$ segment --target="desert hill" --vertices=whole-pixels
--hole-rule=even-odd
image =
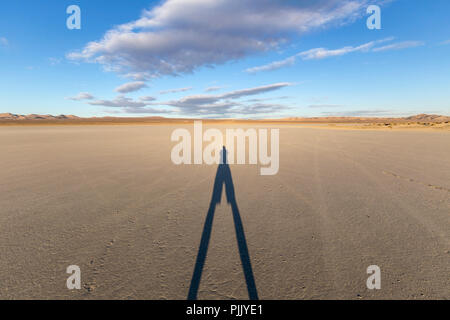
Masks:
[[[413,116],[404,118],[409,121],[420,122],[448,122],[450,118],[450,117],[447,116],[435,115],[420,114],[418,115]]]
[[[444,123],[450,121],[450,117],[448,116],[436,115],[421,114],[412,116],[396,118],[388,117],[315,117],[307,118],[295,117],[280,119],[283,121],[304,122],[313,123],[406,123],[410,122],[423,123]]]
[[[294,117],[279,119],[263,119],[259,120],[243,119],[199,119],[209,123],[227,122],[252,123],[256,122],[275,123],[324,124],[384,124],[388,125],[393,124],[412,124],[431,125],[440,124],[447,125],[450,121],[450,116],[421,114],[412,116],[397,118],[367,117],[312,117],[308,118],[302,117]],[[99,117],[83,118],[72,115],[57,115],[59,116],[34,114],[26,115],[21,115],[10,113],[0,113],[0,124],[10,125],[19,124],[139,124],[172,123],[184,123],[191,122],[196,119],[166,118],[157,116],[147,117]]]
[[[1,113],[0,116],[0,120],[56,120],[75,119],[79,119],[79,117],[72,115],[60,115],[56,116],[50,115],[39,115],[35,114],[25,115],[21,115],[9,113]]]

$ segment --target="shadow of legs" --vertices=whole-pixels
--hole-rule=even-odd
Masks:
[[[258,300],[258,296],[247,245],[243,226],[236,200],[231,171],[227,163],[226,150],[227,149],[223,148],[222,155],[222,164],[219,165],[216,175],[212,197],[206,218],[201,239],[193,275],[188,295],[188,300],[196,300],[209,244],[216,206],[220,203],[224,183],[228,205],[229,203],[232,209],[236,235],[241,260],[250,300]]]

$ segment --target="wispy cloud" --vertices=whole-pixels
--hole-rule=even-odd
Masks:
[[[151,102],[156,100],[156,98],[151,96],[143,96],[139,98],[140,101],[147,102]]]
[[[313,104],[315,105],[310,105],[307,107],[312,108],[320,109],[333,108],[340,108],[344,106],[340,105],[326,104],[325,104]]]
[[[8,46],[9,44],[9,43],[8,39],[4,37],[0,37],[0,46]]]
[[[377,45],[394,40],[394,37],[390,37],[383,39],[369,42],[356,46],[346,46],[338,49],[316,48],[301,52],[295,55],[282,60],[272,62],[268,64],[246,69],[245,72],[252,73],[275,70],[288,66],[294,65],[297,59],[300,58],[303,60],[318,60],[332,57],[341,56],[351,53],[358,52],[379,52],[391,50],[397,50],[415,47],[424,45],[424,42],[420,41],[405,41],[379,47]]]
[[[62,61],[62,59],[58,58],[57,58],[52,57],[48,58],[50,65],[54,66],[60,64]]]
[[[245,70],[248,73],[255,73],[265,71],[269,71],[278,69],[295,64],[296,58],[298,57],[294,56],[292,56],[282,60],[273,62],[266,65],[255,67],[249,68]]]
[[[409,48],[417,47],[425,45],[425,43],[421,41],[403,41],[405,42],[400,42],[384,46],[376,48],[375,48],[371,51],[375,52],[379,52],[393,50],[399,50]]]
[[[121,95],[111,100],[96,100],[88,102],[90,105],[117,108],[121,108],[123,112],[140,114],[151,113],[155,114],[160,113],[170,113],[182,115],[209,117],[215,117],[237,115],[243,115],[271,113],[286,109],[286,106],[279,104],[265,102],[263,98],[259,99],[258,102],[252,103],[239,101],[242,97],[252,96],[278,90],[293,85],[284,81],[283,83],[275,83],[263,86],[230,91],[222,94],[211,95],[193,95],[183,97],[177,100],[163,101],[158,101],[153,97],[142,97],[136,100]],[[161,108],[154,108],[159,106]]]
[[[73,97],[68,97],[67,99],[75,101],[90,100],[94,99],[95,97],[89,93],[87,92],[80,92],[79,94]]]
[[[115,110],[107,112],[116,113],[141,114],[164,114],[173,113],[173,110],[169,110],[165,109],[150,107],[155,99],[154,97],[146,96],[140,97],[138,101],[131,98],[120,95],[112,100],[97,100],[89,102],[90,105],[97,106],[102,106],[116,109]],[[120,111],[116,110],[121,109]]]
[[[324,48],[316,48],[301,52],[295,55],[279,61],[272,62],[268,64],[256,67],[246,69],[245,71],[249,73],[253,73],[265,71],[269,71],[279,69],[288,66],[294,65],[296,61],[299,57],[305,60],[318,59],[322,59],[335,56],[339,56],[354,52],[367,52],[376,45],[384,42],[391,41],[395,38],[392,37],[383,39],[369,42],[355,47],[351,46],[347,46],[342,48],[332,50]]]
[[[128,93],[137,91],[148,86],[142,81],[135,81],[137,82],[132,82],[124,84],[116,88],[115,91],[121,93]]]
[[[443,41],[439,44],[444,45],[449,45],[450,44],[450,40],[446,40],[444,41]]]
[[[375,117],[388,116],[392,115],[392,110],[371,109],[373,110],[367,109],[369,110],[354,110],[350,111],[332,112],[322,112],[323,117],[324,116],[333,117]]]
[[[263,113],[264,109],[268,114],[282,109],[280,104],[271,104],[262,102],[250,104],[238,101],[240,98],[271,92],[293,85],[292,83],[284,82],[282,83],[275,83],[263,86],[230,91],[222,94],[211,95],[193,95],[184,97],[180,99],[164,102],[155,102],[155,104],[170,106],[177,108],[180,114],[197,115],[204,115],[209,117],[231,115],[246,115],[250,114]]]
[[[260,103],[269,101],[273,100],[277,100],[277,101],[286,99],[291,98],[288,96],[276,96],[278,97],[262,98],[254,98],[246,100],[246,102],[256,103]]]
[[[151,78],[155,78],[148,72],[132,72],[122,75],[126,78],[133,79],[131,80],[138,81],[147,81],[153,79]]]
[[[174,112],[171,110],[161,109],[149,107],[144,108],[138,107],[127,107],[123,109],[124,114],[125,113],[134,114],[170,114]]]
[[[166,104],[177,107],[194,107],[200,105],[212,104],[221,101],[229,99],[237,99],[243,97],[255,95],[272,91],[280,89],[292,85],[291,83],[275,83],[273,84],[251,88],[232,91],[217,95],[197,95],[187,96],[180,99],[167,102]]]
[[[165,90],[158,92],[163,95],[164,94],[176,93],[190,91],[188,90],[192,90],[192,87],[186,87],[184,88],[180,88]]]
[[[95,100],[88,103],[91,105],[98,106],[102,106],[118,108],[140,108],[145,107],[149,105],[149,103],[144,101],[136,101],[130,98],[126,97],[122,95],[118,95],[115,99],[111,100]]]
[[[102,64],[106,69],[141,80],[164,75],[174,75],[191,72],[202,66],[212,66],[243,58],[254,53],[275,49],[286,42],[294,34],[302,34],[311,30],[350,22],[364,15],[368,0],[324,0],[308,1],[304,0],[292,1],[250,0],[231,1],[167,0],[151,9],[144,11],[139,19],[116,27],[108,31],[101,40],[91,42],[79,51],[68,54],[69,59]],[[370,0],[371,4],[382,2],[378,0]]]
[[[224,87],[218,86],[211,86],[213,87],[209,87],[204,90],[206,92],[212,92],[221,90]]]
[[[322,59],[331,57],[340,56],[355,52],[369,52],[375,45],[389,41],[391,41],[395,38],[392,37],[383,39],[369,42],[358,46],[348,46],[341,48],[332,50],[324,48],[317,48],[302,52],[297,55],[303,58],[302,59],[306,60],[317,59]]]

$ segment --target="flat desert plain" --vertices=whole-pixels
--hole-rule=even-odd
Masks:
[[[16,126],[0,127],[0,299],[186,299],[194,281],[199,285],[194,290],[198,299],[247,299],[250,291],[261,299],[450,299],[450,135],[449,131],[327,129],[308,126],[276,124],[272,126],[280,129],[280,166],[278,175],[261,177],[258,165],[230,165],[227,173],[234,188],[234,207],[227,203],[224,188],[222,197],[206,224],[218,165],[173,165],[170,156],[174,143],[170,141],[171,132],[182,125],[192,130],[191,124],[163,125],[130,125]],[[76,264],[81,268],[82,290],[68,290],[66,268]],[[381,268],[381,290],[370,290],[366,287],[367,267],[375,264]],[[203,268],[193,277],[198,252],[205,257]],[[200,244],[204,232],[211,233],[207,248]],[[243,128],[254,128],[258,125],[245,124]],[[247,256],[240,251],[244,246],[248,252]],[[249,274],[254,281],[248,288]],[[217,127],[224,130],[228,125],[222,124]],[[238,216],[231,210],[238,208]]]

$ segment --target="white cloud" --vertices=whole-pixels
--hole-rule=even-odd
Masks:
[[[212,92],[221,90],[224,87],[218,86],[211,86],[213,87],[209,87],[204,90],[206,92]]]
[[[279,69],[283,67],[290,66],[294,64],[296,60],[296,56],[292,56],[282,60],[273,62],[266,65],[255,67],[249,68],[245,70],[246,72],[251,73],[255,73],[265,71],[269,71]]]
[[[393,37],[383,39],[366,43],[355,47],[351,46],[347,46],[339,49],[330,50],[325,48],[316,48],[301,52],[293,56],[287,58],[283,60],[272,62],[268,64],[260,66],[249,68],[244,71],[249,73],[253,73],[265,71],[269,71],[279,69],[288,66],[294,65],[298,57],[300,57],[304,60],[318,59],[322,59],[334,56],[339,56],[358,51],[367,52],[373,47],[377,44],[393,40]]]
[[[316,48],[301,52],[295,55],[279,61],[272,62],[268,64],[246,69],[245,71],[249,73],[253,73],[265,71],[269,71],[292,65],[295,63],[298,57],[304,60],[316,60],[345,55],[350,53],[359,52],[379,52],[383,51],[404,49],[424,45],[424,43],[420,41],[407,41],[395,43],[377,48],[376,46],[386,42],[393,41],[393,37],[383,39],[368,42],[358,46],[348,46],[336,49]]]
[[[326,108],[340,108],[344,106],[340,105],[326,104],[313,104],[315,105],[310,105],[307,107],[312,108],[319,108],[317,109]]]
[[[177,93],[181,92],[185,92],[193,89],[191,88],[193,87],[184,87],[186,88],[181,88],[165,90],[158,92],[161,94]]]
[[[358,51],[368,51],[369,47],[365,45],[360,46],[356,47],[349,46],[337,49],[331,50],[324,48],[317,48],[302,52],[298,55],[300,56],[305,60],[318,59],[322,59],[335,56],[339,56]]]
[[[132,99],[121,95],[112,100],[97,100],[89,102],[90,105],[101,106],[111,107],[118,108],[141,108],[149,105],[149,103],[148,102],[140,101],[135,101]]]
[[[294,34],[302,34],[311,30],[326,27],[332,24],[341,24],[351,21],[364,14],[368,0],[318,0],[314,1],[304,0],[289,1],[269,0],[218,0],[214,1],[196,0],[167,0],[150,10],[144,11],[140,19],[116,27],[108,31],[101,40],[88,43],[81,51],[68,54],[69,59],[89,61],[101,64],[108,70],[130,75],[139,75],[140,79],[164,75],[172,75],[191,72],[202,66],[211,66],[242,58],[253,53],[273,49],[284,43]],[[371,0],[371,4],[378,3],[378,0]]]
[[[151,102],[156,100],[156,98],[151,96],[143,96],[139,98],[140,101],[147,102]]]
[[[274,103],[265,103],[264,100],[270,100],[270,98],[266,99],[259,99],[257,103],[251,104],[237,101],[241,98],[269,92],[281,89],[293,85],[286,82],[284,83],[276,83],[263,86],[232,91],[216,95],[195,95],[187,96],[177,100],[165,101],[157,102],[154,97],[142,97],[136,100],[121,95],[111,100],[97,100],[89,102],[90,105],[117,108],[121,108],[123,112],[140,114],[151,113],[156,114],[161,113],[170,113],[182,115],[209,117],[215,117],[227,115],[242,115],[271,113],[288,108],[286,106]],[[154,109],[155,106],[166,107],[171,109]]]
[[[248,103],[239,102],[238,99],[249,96],[251,96],[278,90],[293,85],[290,83],[285,82],[283,83],[276,83],[257,87],[231,91],[222,94],[212,95],[197,95],[187,96],[180,99],[164,102],[156,102],[153,104],[175,107],[180,114],[205,116],[212,117],[230,115],[244,115],[262,113],[272,113],[288,107],[277,104],[273,104],[263,103],[264,99],[259,103],[248,104]]]
[[[72,97],[68,97],[67,99],[77,101],[86,100],[90,100],[94,99],[94,96],[87,92],[81,92],[76,96]]]
[[[164,104],[177,107],[195,107],[201,105],[210,105],[222,101],[229,99],[238,99],[242,97],[250,96],[268,92],[277,90],[291,85],[293,84],[285,82],[283,83],[276,83],[268,85],[257,87],[251,88],[232,91],[225,93],[217,95],[197,95],[187,96],[182,98],[178,100],[170,101]]]
[[[147,81],[153,78],[148,72],[131,72],[123,75],[125,76],[123,77],[131,79],[135,81]]]
[[[121,93],[128,93],[137,91],[148,86],[142,81],[135,81],[137,82],[132,82],[124,84],[116,88],[115,91]]]
[[[375,52],[379,52],[391,50],[398,50],[403,49],[416,47],[425,45],[425,43],[421,41],[403,41],[405,42],[400,42],[388,45],[382,47],[374,48],[373,51]]]
[[[302,52],[297,55],[303,58],[302,59],[306,60],[315,59],[322,59],[335,56],[341,56],[349,53],[358,52],[368,52],[376,45],[384,42],[391,41],[395,38],[392,37],[381,39],[382,40],[371,41],[361,45],[355,47],[351,46],[347,46],[342,48],[330,50],[325,48],[317,48]]]
[[[137,114],[164,114],[173,113],[173,111],[169,110],[152,108],[148,107],[144,108],[136,107],[125,107],[123,111],[124,113]]]
[[[443,41],[439,44],[444,45],[449,45],[450,44],[450,40],[445,40],[447,41]]]

